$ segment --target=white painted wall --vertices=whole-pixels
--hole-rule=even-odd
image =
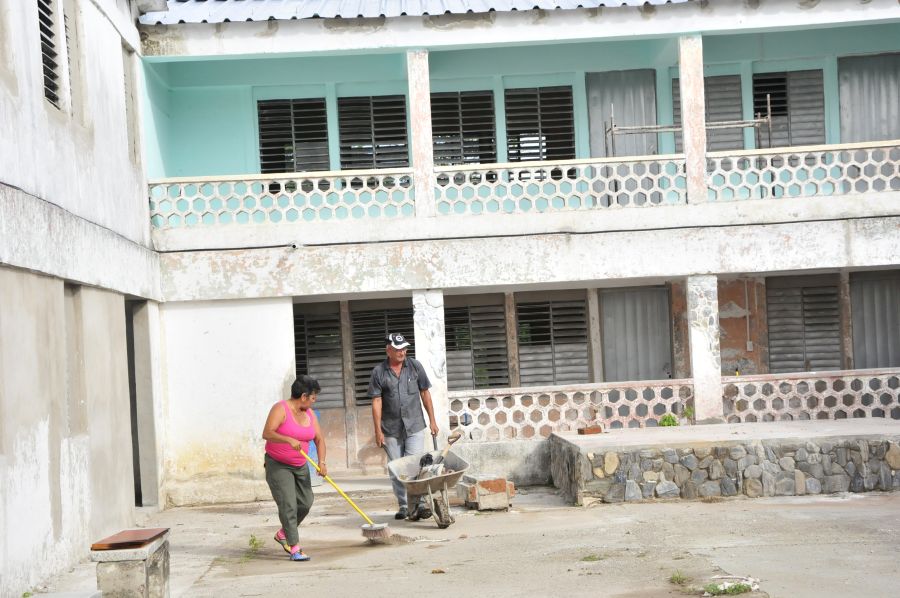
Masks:
[[[123,296],[102,290],[84,288],[66,298],[62,280],[0,266],[0,457],[0,596],[19,596],[38,582],[86,557],[91,542],[133,524],[134,497],[131,470],[131,451]]]
[[[782,0],[762,0],[755,2],[740,0],[717,0],[713,2],[694,2],[645,8],[636,7],[547,11],[525,11],[468,15],[441,15],[433,17],[401,17],[384,20],[370,19],[361,24],[349,19],[327,19],[172,25],[162,28],[144,27],[150,37],[142,41],[147,56],[196,56],[295,53],[301,55],[340,52],[392,50],[410,48],[448,49],[481,46],[666,36],[696,33],[748,32],[897,20],[896,0],[830,0],[826,2],[786,2]]]
[[[166,388],[166,490],[169,504],[186,504],[264,499],[271,499],[264,481],[262,429],[271,404],[288,396],[295,375],[292,300],[288,298],[241,301],[166,303],[159,309],[163,327],[164,377]]]
[[[581,234],[550,234],[479,239],[441,240],[372,244],[175,253],[161,255],[163,293],[167,300],[176,301],[285,296],[303,296],[312,298],[409,294],[416,289],[441,289],[445,292],[499,291],[639,284],[649,279],[659,281],[697,274],[775,273],[822,269],[890,267],[900,263],[900,217],[738,226],[631,231]],[[319,286],[309,286],[308,280],[328,281]]]

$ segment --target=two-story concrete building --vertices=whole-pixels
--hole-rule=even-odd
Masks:
[[[379,471],[385,456],[374,445],[366,385],[371,368],[383,357],[383,334],[394,330],[413,337],[414,350],[434,382],[433,392],[444,431],[461,425],[484,459],[524,483],[547,480],[545,442],[551,432],[598,422],[610,427],[656,426],[666,413],[688,422],[900,417],[900,10],[894,0],[833,0],[831,3],[738,0],[629,2],[173,0],[135,3],[144,10],[136,26],[111,7],[82,27],[98,27],[141,56],[135,79],[118,87],[131,62],[109,64],[109,48],[99,48],[85,80],[95,132],[40,125],[59,111],[40,86],[38,12],[5,7],[23,26],[0,28],[16,59],[0,62],[3,119],[27,150],[6,143],[3,155],[4,191],[25,204],[6,204],[0,274],[19,283],[1,290],[2,372],[31,372],[16,391],[2,391],[6,518],[19,509],[18,480],[43,453],[20,449],[24,430],[53,455],[66,443],[48,414],[74,375],[80,384],[99,384],[95,365],[66,366],[48,383],[39,364],[23,368],[23,354],[33,351],[58,369],[79,355],[71,345],[56,348],[69,358],[61,363],[39,339],[51,337],[46,315],[24,324],[25,302],[6,290],[41,281],[54,288],[30,291],[55,306],[60,326],[94,333],[75,309],[76,298],[100,293],[118,306],[97,326],[115,326],[115,346],[132,348],[107,366],[120,382],[115,389],[117,414],[130,415],[132,437],[124,434],[104,445],[91,434],[89,443],[134,479],[136,504],[171,504],[263,498],[260,431],[266,410],[298,372],[323,383],[317,408],[326,427],[331,469]],[[6,423],[29,387],[39,412],[18,424]],[[30,345],[9,341],[6,326],[27,327]],[[34,486],[48,490],[59,484],[54,466]],[[79,15],[106,3],[82,0]],[[128,127],[127,115],[140,114],[140,126]]]

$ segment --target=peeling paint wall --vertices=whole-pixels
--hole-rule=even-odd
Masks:
[[[164,379],[166,390],[167,445],[165,462],[166,492],[169,504],[187,504],[271,499],[264,481],[262,429],[269,410],[274,403],[288,397],[295,376],[292,302],[290,298],[268,300],[180,303],[164,303],[159,312],[164,331],[163,352],[165,356]]]
[[[765,280],[760,278],[740,278],[727,280],[718,280],[720,338],[722,374],[726,376],[736,375],[736,371],[741,375],[764,374],[768,373],[768,344],[766,314],[766,299]]]
[[[97,289],[65,289],[61,280],[0,266],[0,457],[0,596],[19,596],[39,581],[87,557],[90,542],[133,524],[133,493],[123,296]]]

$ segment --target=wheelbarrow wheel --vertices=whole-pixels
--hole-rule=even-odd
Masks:
[[[451,518],[448,505],[442,496],[439,494],[433,498],[433,514],[439,528],[442,529],[449,527],[452,522],[452,518]]]

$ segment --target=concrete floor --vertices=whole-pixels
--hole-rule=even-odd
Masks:
[[[142,526],[171,528],[171,596],[209,597],[268,596],[302,593],[309,596],[411,595],[568,596],[651,597],[698,595],[668,582],[674,571],[693,579],[688,585],[701,586],[718,574],[749,575],[762,581],[758,596],[801,598],[831,596],[896,596],[900,581],[900,493],[720,500],[716,502],[682,501],[573,507],[565,505],[552,488],[528,488],[515,498],[511,512],[482,513],[454,508],[457,522],[443,531],[432,522],[393,522],[393,500],[385,479],[347,481],[346,489],[376,521],[389,521],[399,542],[381,546],[367,545],[359,534],[359,517],[327,486],[316,488],[317,498],[312,513],[300,530],[311,562],[293,563],[271,537],[279,525],[272,502],[172,509],[140,516]],[[68,592],[95,588],[93,563],[84,563],[36,588],[34,592]],[[262,545],[253,549],[254,538]]]

